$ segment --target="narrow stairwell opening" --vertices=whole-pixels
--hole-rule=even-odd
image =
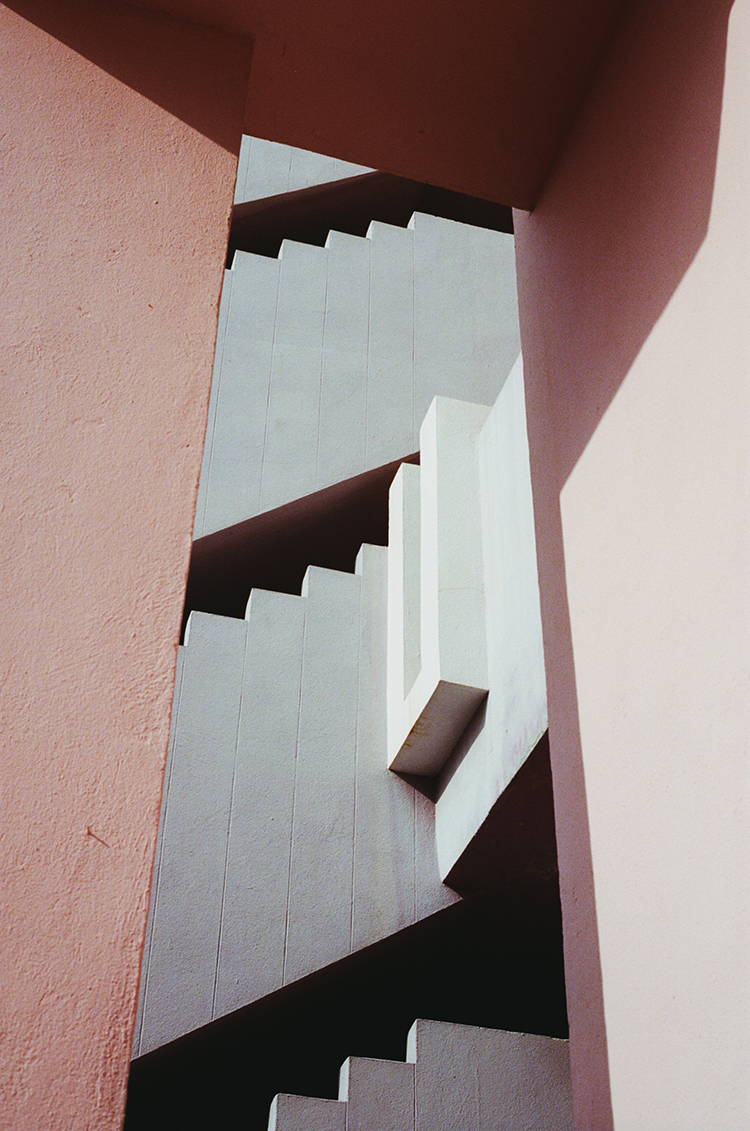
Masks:
[[[243,147],[230,238],[197,523],[182,622],[193,616],[187,645],[182,649],[140,1015],[125,1126],[132,1131],[238,1126],[267,1131],[270,1104],[277,1092],[337,1099],[341,1063],[351,1056],[404,1061],[407,1034],[417,1018],[557,1037],[567,1036],[561,929],[550,771],[545,714],[518,760],[485,738],[512,730],[484,698],[453,748],[420,776],[390,772],[386,737],[389,491],[401,463],[420,463],[424,483],[429,449],[417,431],[434,398],[480,410],[483,421],[520,358],[510,209],[446,190],[253,139]],[[457,463],[447,476],[459,510],[439,509],[443,526],[463,530],[459,515],[477,512],[479,474],[504,483],[518,470],[492,461],[508,437],[468,456],[477,484],[465,485]],[[456,534],[455,557],[481,563],[482,538]],[[438,668],[442,682],[485,689],[493,686]],[[459,579],[438,586],[438,594],[469,591]]]

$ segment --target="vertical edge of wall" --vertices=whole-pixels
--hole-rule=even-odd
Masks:
[[[747,942],[750,905],[747,864],[748,816],[741,794],[746,775],[747,597],[747,241],[742,216],[747,184],[749,6],[664,0],[655,11],[641,0],[631,7],[534,213],[514,215],[545,645],[573,1076],[577,1127],[734,1127],[746,1122],[750,1095],[740,1057],[746,1054],[748,1005]]]
[[[1,522],[5,553],[0,569],[4,630],[2,711],[8,746],[3,870],[10,951],[16,967],[4,1004],[10,1037],[4,1050],[4,1125],[112,1129],[121,1126],[167,741],[176,652],[206,416],[218,303],[251,45],[138,9],[111,5],[106,10],[87,2],[35,6],[35,23],[6,8],[0,14],[0,57],[10,112],[4,125],[9,174],[0,207],[7,259],[3,266],[4,416],[9,426],[0,466],[6,502]]]

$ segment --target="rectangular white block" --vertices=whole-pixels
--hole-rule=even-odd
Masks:
[[[435,398],[420,432],[421,462],[419,512],[420,519],[419,648],[421,666],[416,681],[400,703],[396,698],[396,684],[402,680],[400,653],[415,648],[410,642],[413,630],[406,607],[406,579],[412,576],[416,540],[405,527],[407,477],[403,477],[394,494],[394,525],[389,534],[389,553],[394,555],[393,590],[389,592],[389,661],[396,666],[389,682],[389,747],[391,769],[420,774],[437,774],[488,690],[481,517],[476,443],[490,408],[440,397]],[[410,522],[414,521],[416,502],[410,501]]]

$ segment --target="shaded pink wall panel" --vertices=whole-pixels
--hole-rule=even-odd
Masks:
[[[0,14],[0,68],[4,114],[0,143],[5,180],[0,210],[3,239],[0,305],[3,440],[0,454],[1,713],[3,732],[3,974],[3,1128],[118,1128],[124,1099],[181,610],[209,386],[217,307],[247,76],[248,46],[136,9],[73,3],[63,15],[52,5],[17,5],[31,12],[54,12],[58,40],[6,7]],[[116,52],[122,64],[116,78],[106,63]]]
[[[747,1126],[750,1113],[746,1058],[750,1008],[747,784],[748,616],[748,307],[747,233],[750,12],[746,4],[663,1],[635,4],[535,213],[516,216],[520,296],[545,631],[577,1123],[581,1129],[732,1129]]]

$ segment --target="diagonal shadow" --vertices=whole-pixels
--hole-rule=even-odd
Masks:
[[[728,22],[734,0],[711,4],[669,1],[631,4],[567,145],[532,215],[515,212],[519,289],[545,643],[557,832],[566,941],[566,965],[570,1000],[579,1002],[571,1017],[571,1035],[590,1079],[596,1080],[584,1124],[605,1131],[613,1125],[596,901],[566,574],[565,548],[560,499],[565,485],[656,324],[706,239],[712,207],[722,106]]]
[[[240,139],[239,125],[245,101],[252,48],[251,39],[231,36],[204,26],[190,23],[151,10],[116,1],[101,4],[92,0],[10,0],[8,7],[109,74],[228,151],[238,154]],[[226,107],[237,107],[236,113],[227,114]]]

